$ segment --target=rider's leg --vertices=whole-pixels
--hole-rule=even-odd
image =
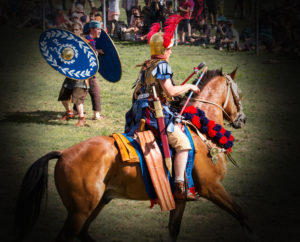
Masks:
[[[174,162],[175,180],[175,182],[183,182],[184,180],[184,175],[187,162],[188,154],[189,150],[180,150],[182,151],[177,151],[175,155]]]
[[[178,125],[175,125],[174,130],[174,132],[168,132],[168,139],[169,143],[176,151],[174,162],[175,180],[175,190],[174,195],[175,199],[181,199],[186,200],[184,199],[193,200],[197,200],[197,197],[188,190],[186,192],[185,185],[185,180],[184,176],[187,162],[188,154],[188,152],[191,148],[190,143],[187,137],[183,132]]]

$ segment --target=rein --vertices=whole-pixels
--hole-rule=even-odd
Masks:
[[[231,86],[234,85],[232,78],[228,75],[226,73],[225,77],[226,77],[227,92],[225,101],[222,107],[221,105],[220,105],[214,102],[205,100],[203,99],[195,98],[191,98],[191,99],[199,102],[206,103],[214,105],[220,109],[221,109],[224,114],[228,117],[230,124],[233,124],[235,120],[233,120],[230,116],[225,110],[227,106],[229,100],[230,92],[231,91],[234,101],[237,106],[238,110],[241,110],[241,105],[239,96],[236,92],[236,85],[235,87]],[[185,121],[185,124],[193,127],[197,134],[206,146],[209,151],[209,153],[211,156],[212,162],[216,165],[218,158],[217,159],[218,154],[223,153],[224,153],[227,158],[231,163],[237,167],[239,167],[237,163],[228,151],[227,153],[224,148],[220,148],[216,146],[212,146],[211,144],[205,136],[199,132],[198,128],[189,121]]]
[[[186,125],[192,127],[196,132],[196,133],[207,147],[208,150],[211,155],[213,156],[217,155],[221,153],[224,153],[227,158],[228,158],[231,163],[237,167],[239,167],[237,163],[234,159],[229,152],[226,152],[226,149],[217,147],[216,145],[212,146],[210,142],[209,144],[209,141],[198,129],[191,121],[187,121],[183,120],[182,122]],[[213,149],[217,150],[217,153],[213,155],[213,154],[210,152],[214,150],[211,149]],[[213,163],[216,165],[216,164],[212,158]]]
[[[195,98],[191,98],[196,101],[205,103],[212,104],[216,106],[221,109],[224,113],[229,119],[230,121],[228,122],[233,123],[233,121],[229,115],[228,114],[223,107],[216,103],[209,101],[208,101],[201,99]]]
[[[229,120],[229,124],[230,123],[232,124],[234,121],[225,110],[225,109],[227,105],[229,100],[230,88],[231,87],[230,83],[232,80],[230,76],[229,75],[225,75],[226,79],[227,88],[227,92],[226,99],[223,105],[223,107],[218,104],[214,102],[208,101],[203,99],[193,98],[192,99],[196,101],[210,104],[214,105],[221,109],[226,116],[227,116]]]

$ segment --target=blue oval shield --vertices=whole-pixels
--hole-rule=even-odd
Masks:
[[[99,72],[103,78],[110,82],[118,82],[121,78],[122,71],[120,59],[117,51],[111,39],[110,38],[102,28],[102,30],[99,38],[96,39],[96,49],[101,49],[104,51],[104,55],[98,55],[99,65]]]
[[[41,53],[50,66],[65,76],[72,79],[81,80],[87,79],[93,76],[97,73],[99,65],[97,57],[94,51],[83,39],[76,35],[71,32],[65,30],[59,29],[49,29],[41,34],[39,44]]]

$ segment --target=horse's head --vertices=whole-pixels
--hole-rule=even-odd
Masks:
[[[241,99],[241,91],[238,87],[235,79],[238,67],[233,72],[228,75],[223,75],[222,69],[218,70],[208,70],[203,77],[198,87],[200,88],[201,92],[194,95],[189,104],[202,109],[206,113],[207,117],[217,122],[222,123],[224,118],[235,128],[241,128],[245,125],[246,119],[243,109]],[[182,106],[185,101],[181,101]],[[192,83],[196,84],[196,80]]]
[[[234,128],[241,128],[245,125],[246,121],[246,115],[244,114],[241,100],[242,98],[242,93],[237,84],[235,80],[236,75],[238,67],[233,71],[233,72],[228,75],[225,75],[228,88],[227,87],[227,92],[226,99],[224,103],[223,108],[227,114],[226,116],[225,114],[225,119],[229,121]]]

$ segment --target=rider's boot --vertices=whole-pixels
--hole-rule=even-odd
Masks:
[[[175,182],[174,197],[176,200],[180,200],[195,201],[199,200],[199,197],[190,192],[189,189],[186,189],[186,186],[184,181],[178,181],[180,182]]]

